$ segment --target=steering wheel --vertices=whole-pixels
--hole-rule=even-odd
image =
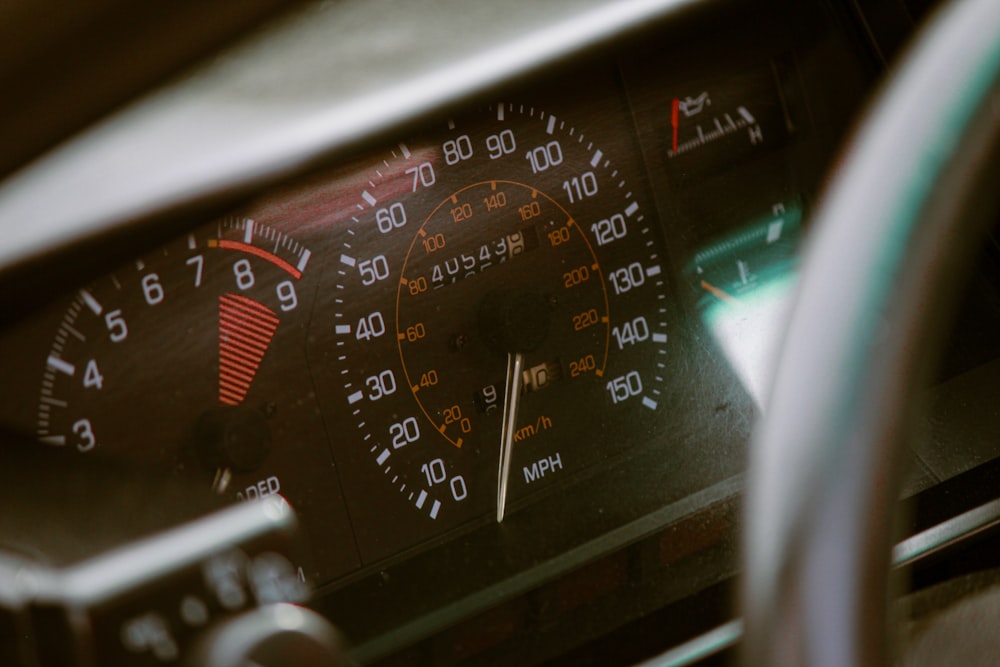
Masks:
[[[834,666],[890,664],[888,601],[894,510],[900,489],[900,462],[915,397],[932,368],[943,326],[986,223],[994,219],[1000,180],[1000,1],[965,0],[947,7],[921,36],[855,136],[819,209],[767,408],[752,445],[745,515],[745,562],[743,592],[746,664]]]

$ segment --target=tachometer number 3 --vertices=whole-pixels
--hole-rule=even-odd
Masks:
[[[89,419],[81,419],[73,423],[72,430],[78,437],[80,441],[76,445],[78,451],[83,452],[87,452],[93,449],[96,445],[96,439]]]

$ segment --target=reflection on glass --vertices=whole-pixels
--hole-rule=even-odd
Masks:
[[[732,234],[713,243],[696,254],[684,272],[699,295],[697,305],[704,322],[742,383],[759,407],[763,408],[770,382],[774,358],[796,275],[796,251],[801,219],[801,205],[797,199],[774,205],[769,213]]]

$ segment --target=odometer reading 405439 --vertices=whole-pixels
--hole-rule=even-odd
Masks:
[[[329,375],[336,416],[358,425],[334,442],[334,454],[344,471],[345,490],[357,522],[362,557],[378,557],[457,523],[487,515],[515,521],[518,508],[535,492],[598,463],[638,440],[663,408],[661,393],[669,351],[662,251],[641,199],[603,147],[557,116],[528,106],[502,104],[452,122],[441,136],[399,144],[373,171],[354,201],[356,212],[345,235],[328,317],[338,371]],[[329,348],[317,337],[312,350]]]

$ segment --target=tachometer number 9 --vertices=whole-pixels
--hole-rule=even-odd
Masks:
[[[278,298],[281,303],[281,310],[287,312],[295,309],[298,304],[297,297],[294,285],[291,281],[286,280],[279,283],[276,287],[276,291]]]

